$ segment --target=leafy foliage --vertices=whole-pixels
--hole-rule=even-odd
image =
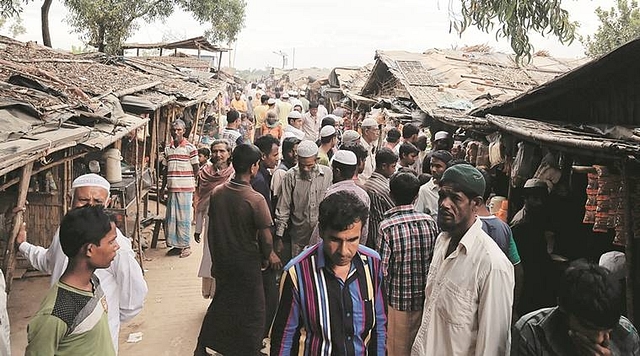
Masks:
[[[460,1],[462,5],[462,18],[451,20],[451,26],[460,34],[468,28],[473,26],[487,33],[494,30],[497,21],[496,38],[506,38],[510,40],[511,46],[516,55],[516,61],[520,62],[525,58],[530,62],[534,49],[529,40],[528,31],[532,30],[543,35],[554,34],[562,43],[569,44],[574,40],[577,24],[569,20],[569,15],[567,11],[561,8],[561,0],[449,0],[450,2]]]
[[[22,18],[18,17],[13,17],[10,22],[7,18],[0,16],[0,30],[7,30],[11,37],[16,37],[27,32],[23,22]],[[5,27],[8,23],[9,27]]]
[[[601,23],[593,36],[580,37],[581,42],[586,46],[586,54],[591,57],[596,57],[607,53],[624,44],[629,41],[640,38],[640,11],[637,0],[632,0],[630,3],[626,0],[618,0],[615,8],[612,7],[608,12],[599,7],[595,11]]]
[[[8,18],[19,15],[22,11],[22,1],[18,0],[0,0],[0,17],[4,18]],[[26,0],[25,3],[29,1]]]
[[[243,27],[245,3],[241,0],[65,0],[65,4],[69,11],[67,21],[81,36],[84,41],[99,49],[99,51],[114,54],[120,53],[122,44],[139,28],[140,24],[138,20],[142,19],[148,22],[165,18],[172,14],[176,6],[191,12],[200,23],[210,22],[212,27],[207,33],[214,42],[235,40],[236,36]]]

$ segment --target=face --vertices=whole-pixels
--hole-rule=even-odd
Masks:
[[[434,142],[435,151],[436,150],[450,150],[449,143],[447,139],[441,139]]]
[[[357,221],[348,227],[346,230],[342,231],[327,230],[321,232],[323,241],[323,247],[325,254],[334,266],[346,266],[350,264],[358,249],[362,225],[362,221]]]
[[[430,167],[430,171],[433,178],[437,181],[441,178],[443,174],[447,167],[445,162],[439,159],[435,158],[431,158]]]
[[[184,132],[184,128],[183,128],[180,126],[172,126],[170,130],[172,139],[175,141],[181,140],[183,138]]]
[[[302,109],[303,109],[301,106],[297,105],[294,107],[295,112],[296,111],[302,113]]]
[[[76,188],[73,194],[72,208],[77,208],[88,205],[93,206],[98,205],[102,205],[106,206],[108,204],[109,192],[102,187],[90,186]]]
[[[415,162],[418,156],[418,154],[416,153],[409,153],[408,155],[404,156],[404,163],[408,166],[413,165]]]
[[[302,129],[303,123],[303,119],[301,118],[299,119],[297,119],[293,120],[292,124],[295,128],[300,129]]]
[[[117,233],[115,224],[112,221],[111,225],[111,229],[100,241],[100,245],[88,244],[87,249],[87,257],[89,257],[90,263],[94,268],[108,268],[115,257],[119,246],[116,240]]]
[[[274,144],[271,151],[268,155],[263,155],[263,162],[267,168],[271,169],[275,168],[278,162],[279,158],[279,146]]]
[[[385,177],[389,178],[390,177],[395,173],[397,161],[389,164],[382,164],[382,173]]]
[[[309,111],[311,115],[312,116],[316,116],[317,114],[318,109],[316,108],[312,108],[310,109],[309,110]]]
[[[587,339],[593,344],[596,344],[605,347],[609,347],[612,329],[602,329],[580,319],[573,315],[569,315],[568,322],[568,329],[581,335]],[[581,345],[584,341],[572,336],[572,340],[581,351],[587,345]]]
[[[372,142],[378,139],[380,133],[380,129],[376,127],[368,127],[363,130],[363,132],[362,137],[368,142]]]
[[[440,188],[439,195],[438,226],[444,231],[453,231],[460,228],[470,227],[472,219],[475,219],[478,206],[478,200],[471,200],[462,192],[455,189],[450,184],[443,184]]]
[[[211,160],[214,165],[218,168],[222,165],[226,164],[230,158],[230,154],[227,149],[226,144],[217,144],[211,147]]]
[[[294,162],[298,159],[297,152],[298,145],[297,144],[293,146],[291,151],[286,153],[284,158],[289,162]]]
[[[199,164],[202,165],[206,163],[208,159],[208,157],[204,155],[199,153],[198,156]]]
[[[298,157],[298,166],[301,172],[306,175],[309,175],[314,168],[316,167],[317,162],[317,158],[318,157],[315,156],[311,157]]]
[[[235,93],[234,96],[236,100],[240,100],[241,94],[239,93]]]

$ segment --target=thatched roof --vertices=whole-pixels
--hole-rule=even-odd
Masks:
[[[492,52],[468,52],[456,50],[446,50],[432,49],[421,54],[401,51],[376,51],[376,62],[368,79],[362,90],[362,95],[369,97],[397,97],[410,98],[425,112],[432,117],[438,116],[459,115],[486,104],[511,98],[534,87],[550,80],[582,63],[580,60],[562,60],[549,57],[534,57],[531,64],[523,67],[517,66],[512,55]]]
[[[481,116],[488,113],[531,118],[549,121],[559,121],[581,123],[626,125],[636,126],[640,125],[640,91],[638,90],[640,69],[640,63],[637,59],[640,54],[640,40],[634,40],[599,58],[591,61],[529,91],[509,100],[480,108],[471,114]]]

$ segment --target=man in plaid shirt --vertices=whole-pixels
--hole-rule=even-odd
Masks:
[[[418,194],[420,186],[419,179],[411,172],[400,172],[391,177],[390,184],[390,194],[397,206],[384,213],[384,218],[379,227],[381,240],[379,248],[382,261],[382,268],[386,290],[386,299],[388,303],[387,350],[389,355],[409,355],[415,337],[421,323],[423,306],[425,299],[425,289],[429,268],[438,231],[437,224],[430,215],[415,211],[413,203]]]

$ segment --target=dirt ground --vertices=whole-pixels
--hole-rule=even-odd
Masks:
[[[143,311],[131,321],[120,326],[119,356],[142,355],[164,356],[185,355],[192,355],[203,317],[210,302],[201,297],[201,282],[197,275],[202,253],[202,245],[192,241],[192,255],[187,258],[180,258],[176,256],[166,256],[165,242],[160,242],[157,249],[146,249],[143,266],[149,290]],[[14,280],[8,305],[11,327],[11,346],[13,355],[23,355],[27,343],[26,328],[29,321],[37,310],[42,299],[48,290],[50,277],[34,277]],[[136,343],[126,343],[129,333],[143,332],[142,340]]]

